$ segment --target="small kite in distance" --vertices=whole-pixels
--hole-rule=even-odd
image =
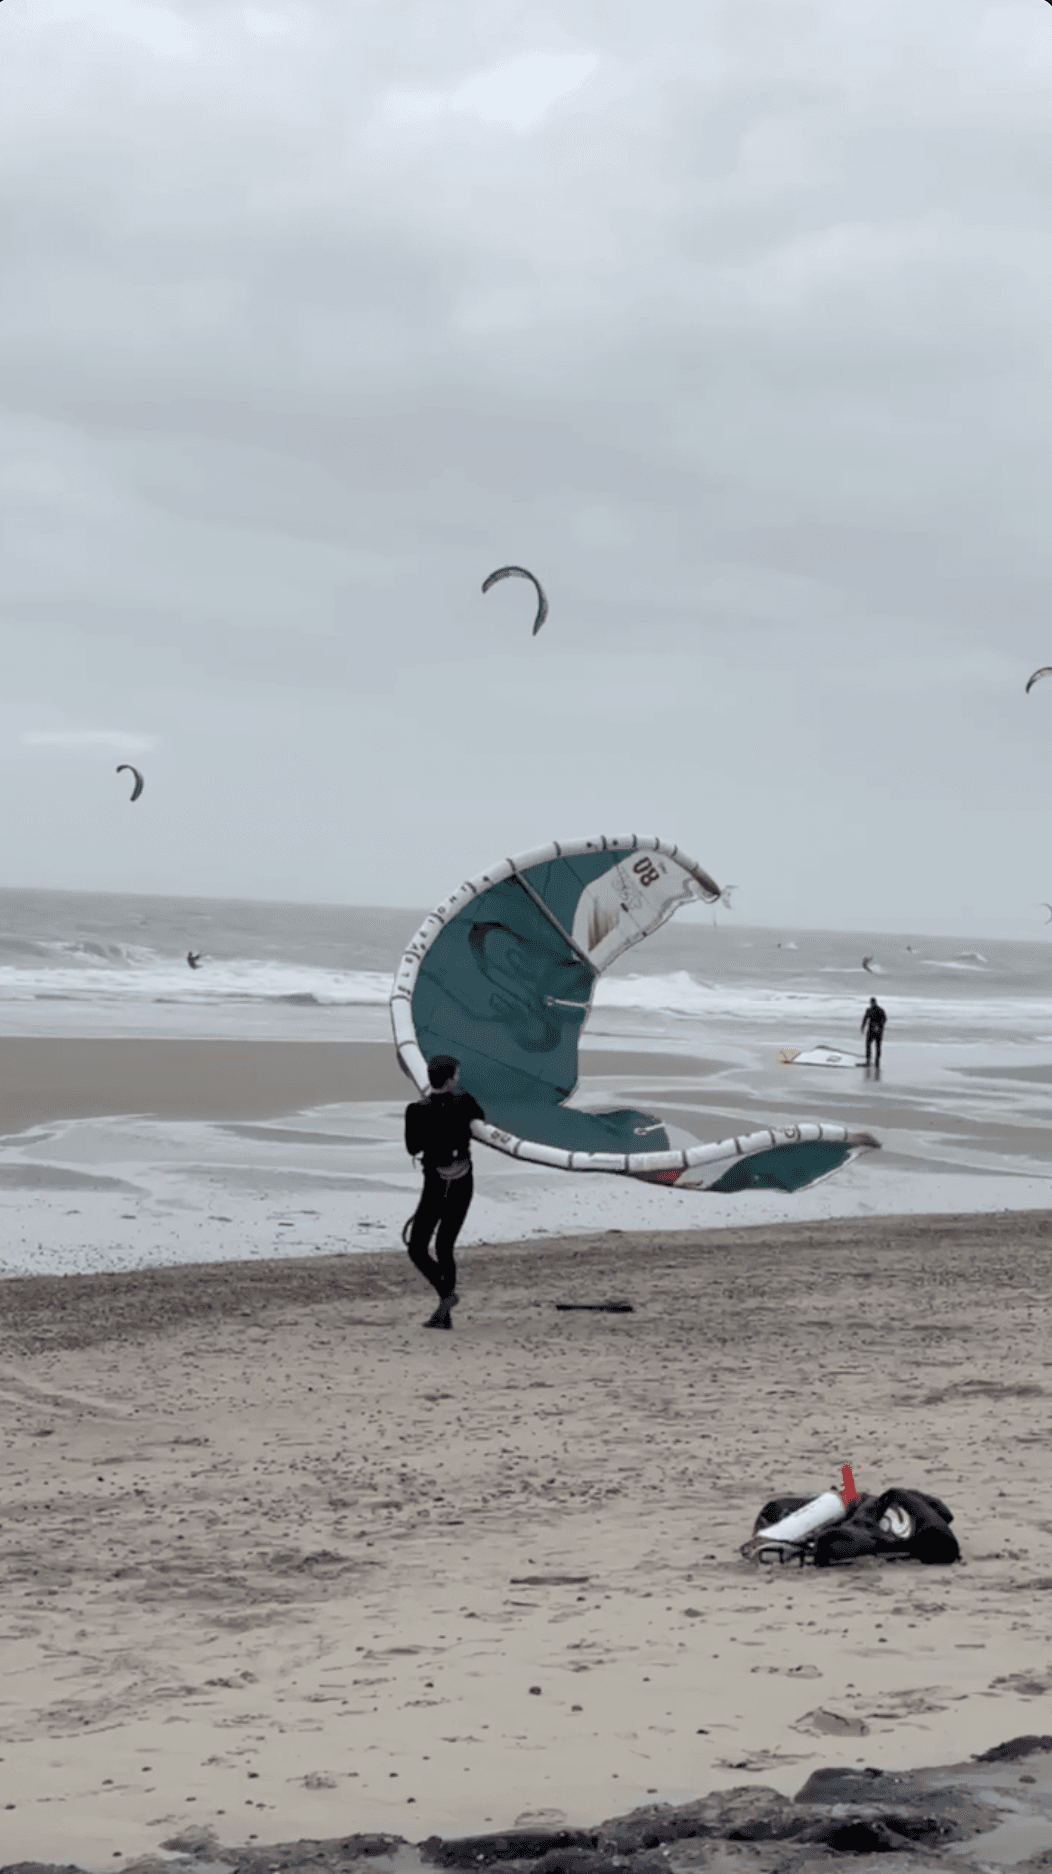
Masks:
[[[547,618],[549,609],[547,597],[539,581],[534,574],[524,568],[512,565],[500,568],[490,574],[484,582],[481,589],[484,595],[496,583],[512,576],[522,577],[534,584],[538,597],[538,608],[533,626],[532,635],[536,635]]]
[[[1052,675],[1052,665],[1040,668],[1033,673],[1026,684],[1026,693],[1029,693],[1033,686],[1040,679]]]
[[[131,772],[135,778],[135,783],[130,798],[131,803],[137,801],[144,789],[144,778],[137,768],[130,764],[122,763],[117,766],[116,773]]]
[[[862,958],[862,967],[869,973],[874,973],[871,968],[873,961],[873,955]]]
[[[1052,923],[1052,904],[1045,902],[1041,906],[1049,911],[1049,916],[1046,920],[1046,924]],[[1050,4],[1052,4],[1052,0],[1050,0]]]

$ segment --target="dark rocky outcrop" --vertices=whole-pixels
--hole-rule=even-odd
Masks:
[[[497,1862],[523,1860],[544,1868],[544,1874],[557,1874],[553,1863],[550,1871],[545,1864],[550,1856],[557,1855],[565,1858],[581,1851],[594,1851],[598,1845],[596,1832],[570,1829],[514,1829],[496,1833],[445,1840],[435,1835],[420,1844],[421,1858],[439,1867],[482,1868]]]
[[[21,1861],[23,1862],[9,1864],[0,1870],[0,1874],[83,1874],[83,1870],[73,1864],[66,1864],[59,1866],[52,1864],[45,1864],[34,1861]]]
[[[366,1860],[392,1856],[399,1874],[415,1874],[426,1867],[507,1874],[705,1874],[802,1874],[815,1864],[835,1868],[844,1856],[867,1857],[867,1874],[889,1874],[909,1855],[912,1874],[977,1874],[983,1863],[980,1841],[969,1862],[958,1846],[997,1828],[1003,1813],[985,1797],[1009,1781],[1016,1814],[1020,1797],[1033,1814],[1048,1815],[1052,1806],[1052,1762],[1021,1775],[1010,1766],[1042,1755],[1052,1760],[1052,1736],[1027,1735],[992,1747],[967,1763],[901,1775],[874,1768],[824,1768],[812,1773],[792,1800],[771,1788],[751,1785],[716,1791],[685,1804],[651,1803],[587,1828],[525,1827],[448,1839],[433,1835],[414,1847],[401,1836],[360,1832],[333,1839],[235,1847],[222,1846],[211,1829],[188,1828],[160,1845],[165,1851],[186,1856],[186,1874],[222,1867],[234,1874],[346,1874]],[[83,1874],[80,1868],[21,1862],[0,1867],[0,1874]],[[127,1874],[158,1874],[169,1866],[148,1858],[127,1865]],[[1029,1874],[1045,1874],[1052,1866],[1052,1851],[1044,1851],[1024,1864]]]
[[[1024,1735],[993,1747],[977,1756],[975,1761],[987,1763],[1016,1761],[1039,1752],[1052,1752],[1052,1736]]]

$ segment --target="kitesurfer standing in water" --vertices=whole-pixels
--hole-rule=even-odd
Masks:
[[[886,1013],[877,1002],[875,997],[871,997],[861,1024],[861,1029],[865,1036],[866,1046],[866,1067],[868,1073],[872,1052],[875,1056],[875,1068],[878,1078],[880,1073],[882,1041],[883,1033],[887,1018]]]
[[[405,1115],[405,1144],[412,1157],[423,1156],[424,1183],[421,1199],[410,1229],[408,1253],[413,1264],[433,1286],[439,1297],[438,1306],[426,1324],[430,1328],[451,1329],[450,1309],[457,1304],[454,1246],[472,1199],[473,1189],[470,1149],[472,1120],[484,1120],[484,1113],[471,1094],[457,1089],[459,1063],[450,1056],[437,1056],[429,1063],[430,1096],[408,1105]],[[437,1225],[434,1260],[428,1250]]]

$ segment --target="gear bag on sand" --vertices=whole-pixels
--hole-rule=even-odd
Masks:
[[[954,1514],[939,1498],[917,1491],[893,1487],[876,1496],[861,1494],[851,1502],[842,1518],[796,1546],[800,1563],[809,1560],[819,1567],[844,1565],[866,1555],[889,1559],[914,1559],[927,1564],[951,1564],[959,1558],[959,1544],[949,1528]],[[802,1496],[780,1496],[766,1503],[756,1520],[753,1535],[742,1551],[750,1560],[774,1560],[779,1545],[775,1544],[765,1551],[764,1531],[813,1500]],[[777,1559],[787,1559],[784,1549]]]

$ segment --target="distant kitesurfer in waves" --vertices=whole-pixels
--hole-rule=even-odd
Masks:
[[[876,1072],[879,1078],[881,1059],[882,1039],[887,1018],[886,1013],[877,1002],[875,996],[871,998],[862,1020],[861,1027],[866,1043],[866,1066],[868,1072],[871,1061],[871,1053],[875,1056],[874,1063]]]
[[[471,1122],[486,1117],[471,1093],[458,1090],[459,1062],[452,1057],[439,1055],[430,1061],[429,1070],[430,1096],[408,1105],[405,1115],[405,1144],[412,1157],[422,1156],[424,1177],[422,1196],[409,1230],[408,1257],[438,1293],[438,1306],[425,1325],[431,1328],[451,1329],[450,1309],[458,1303],[454,1246],[472,1200],[473,1182],[470,1152]],[[428,1249],[437,1226],[434,1259]]]
[[[191,948],[187,954],[186,960],[189,966],[192,970],[196,970],[200,965],[202,953],[194,953]]]

